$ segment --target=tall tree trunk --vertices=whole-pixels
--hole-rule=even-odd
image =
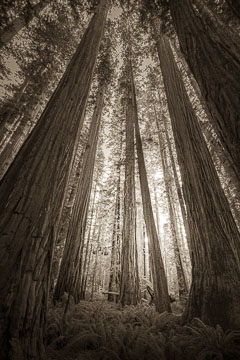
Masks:
[[[43,356],[43,333],[47,304],[50,272],[56,231],[64,199],[64,194],[76,140],[77,136],[82,125],[84,112],[100,43],[103,33],[107,9],[106,0],[102,0],[84,35],[78,48],[64,75],[32,133],[23,146],[2,181],[0,188],[0,211],[1,215],[0,226],[0,232],[2,240],[0,247],[0,345],[3,360],[8,359],[11,353],[11,358],[38,359]]]
[[[85,299],[86,293],[87,282],[89,273],[90,264],[92,255],[92,250],[93,246],[91,243],[90,248],[87,261],[86,272],[84,275],[83,280],[83,286],[81,292],[81,299]]]
[[[138,121],[137,104],[135,88],[131,63],[130,62],[131,80],[131,85],[133,108],[133,115],[135,122],[135,131],[138,163],[143,209],[144,218],[146,226],[148,238],[149,243],[150,255],[152,262],[152,270],[154,294],[154,301],[156,308],[157,312],[171,311],[170,302],[169,298],[168,291],[167,281],[164,268],[156,226],[153,214],[151,199],[148,183],[147,174],[143,152],[141,139]]]
[[[95,221],[93,227],[92,239],[95,239],[96,234],[97,222],[100,217],[102,210],[102,193],[100,189],[99,193],[101,193],[100,198],[98,201],[97,207],[95,211]],[[90,263],[94,249],[93,248],[93,244],[91,243],[90,251],[88,259],[86,271],[86,275],[84,277],[83,292],[83,296],[85,297],[87,282],[87,280],[90,268]],[[100,227],[100,224],[99,225]]]
[[[118,176],[116,193],[115,208],[114,220],[112,238],[112,245],[111,258],[110,273],[108,290],[111,292],[114,291],[119,291],[120,259],[120,252],[119,254],[120,246],[120,224],[121,218],[120,220],[121,214],[121,168],[122,164],[121,159],[122,159],[123,139],[123,121],[121,121],[120,133],[119,154],[119,161],[117,165],[117,172]],[[110,294],[108,294],[108,301],[118,300],[117,297]]]
[[[213,120],[209,120],[212,116],[206,104],[205,100],[202,95],[198,85],[193,75],[190,70],[182,52],[178,48],[175,42],[172,41],[171,43],[187,75],[190,81],[191,85],[194,90],[205,113],[209,122],[207,126],[203,126],[202,123],[202,128],[203,132],[207,139],[207,145],[214,142],[213,146],[209,146],[210,153],[215,164],[215,156],[220,153],[226,168],[227,168],[228,174],[231,178],[232,182],[233,181],[237,191],[240,195],[240,184],[238,176],[237,176],[230,158],[227,155],[212,126]]]
[[[152,179],[153,182],[154,196],[155,209],[156,217],[157,231],[159,239],[160,237],[160,225],[159,208],[158,199],[157,194],[155,181],[156,180]]]
[[[168,150],[170,155],[171,164],[173,171],[175,184],[178,196],[182,217],[188,245],[190,257],[191,259],[192,253],[191,255],[190,241],[190,237],[189,226],[186,212],[184,199],[183,196],[182,190],[178,176],[172,148],[171,144],[167,127],[167,124],[165,116],[163,114],[163,119],[166,137]]]
[[[59,223],[59,228],[57,234],[52,266],[51,279],[51,289],[49,290],[54,290],[57,279],[65,245],[68,229],[71,217],[73,204],[76,196],[77,184],[77,180],[79,179],[81,166],[82,165],[81,156],[79,149],[77,149],[73,162],[72,168],[70,172],[68,184],[66,189],[66,193]]]
[[[93,296],[96,284],[96,280],[97,270],[99,255],[99,248],[102,231],[102,221],[103,217],[101,217],[101,218],[98,231],[96,246],[96,253],[94,265],[92,275],[91,292],[90,298],[91,302],[93,300]]]
[[[119,229],[120,221],[120,195],[121,187],[120,189],[121,181],[121,164],[119,164],[118,173],[118,179],[116,193],[115,211],[114,216],[114,220],[112,238],[111,262],[110,268],[109,287],[108,285],[109,292],[115,291],[115,292],[119,290],[118,287],[118,270],[119,272],[118,265],[118,248],[120,240],[120,233]],[[108,295],[108,299],[109,301],[113,301],[114,299],[113,295],[109,294]],[[121,148],[122,146],[122,138],[121,140]]]
[[[189,222],[193,265],[192,270],[193,279],[187,308],[184,317],[188,321],[194,317],[198,317],[208,324],[213,325],[220,324],[224,329],[231,328],[240,328],[240,310],[239,306],[240,290],[240,272],[239,263],[240,255],[239,246],[240,236],[230,210],[228,202],[225,196],[195,114],[193,110],[173,55],[169,42],[164,36],[157,40],[157,48],[160,61],[172,124],[178,159],[180,167],[184,194]]]
[[[91,185],[92,187],[93,173],[98,139],[105,89],[107,88],[103,85],[99,87],[96,101],[96,105],[93,116],[89,132],[88,142],[84,153],[81,174],[78,182],[76,196],[73,207],[71,219],[69,224],[67,237],[62,260],[54,296],[55,300],[60,299],[64,292],[69,292],[73,291],[73,280],[76,284],[78,277],[76,273],[79,268],[79,263],[81,255],[85,230],[87,213],[89,204]],[[75,298],[77,303],[79,299],[76,293],[71,293]]]
[[[170,8],[172,17],[178,36],[181,48],[191,71],[194,75],[211,114],[210,120],[227,154],[229,160],[232,164],[239,182],[240,180],[240,125],[239,116],[240,100],[239,96],[240,90],[240,83],[238,80],[240,72],[240,63],[239,56],[240,52],[239,43],[227,27],[222,27],[213,16],[209,15],[209,12],[201,9],[200,15],[193,6],[191,0],[170,0]],[[197,0],[197,6],[201,3]]]
[[[131,64],[130,63],[131,79],[131,86],[133,106],[133,114],[135,122],[135,127],[136,143],[138,162],[139,173],[144,216],[147,232],[149,242],[150,254],[152,261],[153,289],[154,287],[154,301],[156,308],[157,312],[162,312],[167,311],[171,312],[170,302],[169,298],[168,291],[167,281],[164,268],[157,231],[152,208],[151,199],[148,183],[147,175],[140,133],[138,119],[137,106],[135,88]]]
[[[90,222],[87,239],[86,244],[86,248],[85,252],[84,261],[81,274],[80,273],[81,277],[80,294],[80,299],[83,299],[84,280],[86,276],[87,264],[89,256],[90,245],[91,233],[93,221],[94,211],[96,197],[96,193],[97,183],[95,184],[93,200],[91,207]]]
[[[25,27],[29,25],[29,24],[33,19],[34,17],[38,16],[41,11],[52,1],[49,0],[40,0],[38,4],[32,5],[28,2],[27,1],[27,5],[23,8],[22,13],[19,17],[15,18],[11,23],[1,30],[0,35],[0,48],[4,47],[3,46],[8,44],[14,37],[16,35]]]
[[[175,207],[174,205],[174,215],[177,221],[177,224],[179,236],[179,246],[181,253],[181,258],[187,286],[188,293],[189,293],[191,282],[191,270],[192,266],[191,263],[191,259],[189,251],[188,243],[186,243],[184,233],[183,235],[182,220],[180,216],[181,211],[177,205],[178,205],[177,203]]]
[[[179,288],[179,298],[180,302],[186,302],[187,292],[187,284],[182,264],[182,260],[180,254],[178,242],[179,242],[178,235],[179,237],[176,219],[174,215],[174,210],[172,189],[171,178],[169,173],[168,166],[163,137],[162,130],[156,116],[156,125],[158,130],[158,134],[160,150],[162,167],[164,178],[164,182],[166,191],[168,207],[170,223],[171,232],[172,236],[174,253],[177,272],[177,277]]]
[[[131,304],[136,305],[140,299],[139,282],[137,263],[136,250],[136,210],[135,187],[135,160],[134,137],[134,117],[131,88],[128,82],[127,93],[126,126],[126,146],[125,169],[124,198],[124,214],[123,223],[122,246],[121,280],[120,283],[120,302],[122,306]],[[128,75],[126,81],[129,81],[130,70],[128,65]]]

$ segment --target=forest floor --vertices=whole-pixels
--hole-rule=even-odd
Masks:
[[[47,347],[47,360],[165,360],[235,360],[240,359],[240,331],[231,331],[223,332],[220,326],[212,327],[205,325],[200,319],[195,319],[189,324],[182,326],[181,315],[178,305],[173,304],[173,313],[164,312],[160,314],[155,311],[155,307],[143,304],[136,306],[127,306],[120,310],[118,305],[102,300],[92,302],[82,301],[77,305],[72,305],[64,318],[65,303],[59,303],[54,307],[50,307],[48,320],[46,341]]]

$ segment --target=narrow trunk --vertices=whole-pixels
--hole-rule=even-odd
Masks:
[[[50,3],[50,0],[41,0],[35,5],[31,5],[29,1],[27,4],[24,8],[23,7],[22,14],[1,30],[0,35],[0,48],[4,47],[3,46],[8,44],[13,38],[16,35],[25,27],[28,26],[33,19],[34,17],[38,16],[41,11]]]
[[[121,166],[119,163],[118,176],[118,180],[116,194],[115,212],[114,216],[114,220],[112,238],[111,262],[110,268],[109,287],[108,286],[109,292],[115,291],[113,292],[116,292],[119,290],[118,287],[118,259],[118,251],[120,232],[119,234],[120,210],[120,198],[121,170]],[[108,299],[109,301],[113,301],[114,299],[113,295],[109,294],[108,295]],[[121,141],[121,148],[122,146],[122,139]]]
[[[157,195],[156,186],[154,179],[153,180],[154,196],[155,209],[156,217],[157,229],[158,237],[160,237],[160,222],[159,218],[160,220],[159,213],[159,208]]]
[[[57,233],[55,249],[54,252],[52,269],[51,276],[51,290],[54,290],[58,276],[59,270],[63,255],[63,252],[66,245],[66,239],[69,225],[71,218],[73,204],[75,199],[76,193],[77,188],[76,183],[80,175],[80,171],[82,163],[77,149],[75,156],[69,178],[68,184],[66,189],[66,193],[63,208],[59,223],[59,229]]]
[[[134,137],[134,116],[131,95],[131,86],[129,86],[129,75],[126,80],[128,83],[127,94],[126,127],[126,147],[125,170],[124,197],[124,214],[123,223],[122,246],[121,280],[120,287],[120,302],[122,306],[131,304],[136,305],[140,298],[138,275],[137,260],[135,248],[136,242],[136,210],[135,187],[135,160]],[[129,68],[127,73],[130,75]]]
[[[83,117],[97,55],[104,28],[106,13],[106,1],[102,0],[84,35],[78,48],[64,75],[32,133],[21,149],[2,181],[0,188],[0,211],[1,215],[0,230],[2,241],[0,248],[0,344],[3,360],[8,359],[11,353],[12,358],[37,359],[43,357],[43,334],[47,305],[50,273],[55,239],[55,232],[58,226],[70,167],[77,136],[82,125]]]
[[[135,122],[135,129],[136,143],[138,162],[139,173],[143,208],[144,216],[147,232],[149,244],[150,251],[150,255],[152,260],[152,265],[153,285],[155,296],[154,300],[157,312],[171,311],[167,282],[164,268],[156,226],[152,209],[151,198],[149,189],[144,157],[139,127],[138,118],[136,98],[135,88],[131,64],[130,63],[131,78],[132,84],[131,84],[133,107],[133,114]]]
[[[210,120],[215,130],[218,135],[237,176],[239,182],[240,180],[240,149],[239,145],[240,141],[239,111],[240,105],[239,95],[240,91],[240,82],[238,81],[240,70],[239,52],[240,54],[239,43],[226,26],[223,28],[209,12],[201,9],[200,15],[193,6],[191,0],[170,0],[170,9],[172,17],[178,36],[181,48],[187,62],[197,82],[211,114]],[[198,1],[197,6],[205,6]]]
[[[89,132],[88,142],[84,153],[81,174],[78,181],[76,196],[73,207],[71,219],[69,224],[67,237],[60,269],[54,296],[55,300],[59,299],[66,292],[70,293],[73,289],[73,282],[76,283],[78,277],[77,273],[79,269],[79,263],[81,256],[86,223],[86,219],[88,208],[92,183],[94,166],[101,118],[105,90],[105,86],[100,86],[97,96],[96,104]],[[75,301],[79,301],[77,294],[72,293],[71,295],[75,296]]]
[[[172,192],[171,177],[169,173],[168,166],[163,137],[158,119],[155,117],[158,131],[159,144],[160,148],[162,167],[164,178],[164,182],[166,191],[168,207],[170,223],[171,232],[173,241],[173,246],[176,266],[177,272],[177,277],[179,288],[179,298],[180,302],[186,302],[187,292],[187,285],[183,269],[182,264],[178,243],[178,231],[177,226],[176,219],[174,215],[174,201]]]
[[[92,252],[93,245],[91,244],[89,253],[87,263],[86,269],[86,273],[84,274],[83,283],[82,293],[81,298],[84,299],[85,299],[86,293],[87,282],[89,273],[90,264],[91,260]]]
[[[96,195],[96,189],[97,185],[96,183],[94,190],[93,203],[92,201],[91,209],[90,222],[88,234],[86,243],[86,247],[84,261],[81,276],[80,296],[81,299],[85,298],[83,296],[84,280],[86,276],[87,264],[89,256],[89,252],[91,235],[92,226],[93,222],[94,210]]]
[[[120,230],[121,196],[121,163],[123,143],[123,122],[121,122],[120,134],[119,155],[119,162],[117,166],[118,177],[117,184],[116,195],[115,208],[114,221],[112,239],[111,265],[110,266],[109,289],[110,292],[115,291],[119,291],[119,283],[120,261],[119,251],[120,245]],[[117,298],[110,294],[108,294],[108,301],[112,301]]]
[[[205,142],[195,114],[193,110],[174,58],[169,42],[164,36],[157,41],[157,48],[160,61],[172,124],[178,159],[180,167],[184,194],[189,222],[193,265],[192,270],[192,284],[187,308],[184,317],[187,322],[195,317],[199,317],[205,322],[213,326],[220,324],[224,329],[240,327],[240,310],[239,306],[240,290],[239,246],[240,236],[230,210],[228,202],[223,191],[213,163]]]
[[[178,176],[175,162],[174,158],[171,144],[168,132],[166,119],[164,115],[163,116],[164,125],[166,137],[168,150],[170,155],[171,164],[174,176],[174,179],[177,192],[182,215],[185,232],[189,250],[190,257],[192,256],[190,244],[190,237],[189,226],[186,212],[184,199],[183,196],[182,190]]]
[[[181,258],[183,266],[187,288],[188,293],[189,293],[191,282],[191,268],[192,268],[188,245],[186,243],[182,227],[182,219],[180,219],[180,209],[177,205],[174,207],[175,215],[177,222],[179,237],[179,246],[181,253]]]
[[[93,296],[95,287],[95,282],[97,270],[99,255],[99,247],[100,241],[102,230],[102,220],[103,218],[101,216],[97,238],[96,247],[96,253],[94,265],[92,275],[91,292],[90,298],[91,302],[93,300]]]

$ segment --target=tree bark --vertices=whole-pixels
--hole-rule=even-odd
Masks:
[[[93,300],[93,296],[95,288],[95,284],[98,262],[99,254],[99,250],[100,240],[102,232],[102,221],[103,217],[102,216],[100,222],[99,226],[97,239],[96,246],[96,254],[95,259],[92,276],[91,291],[90,299],[91,301]]]
[[[160,61],[172,124],[178,159],[180,167],[184,194],[189,222],[193,263],[192,274],[193,279],[187,308],[184,315],[185,320],[189,321],[195,317],[201,318],[204,322],[213,326],[220,324],[224,329],[240,327],[240,310],[239,306],[240,290],[240,272],[239,263],[240,255],[239,246],[240,236],[230,210],[228,202],[225,196],[195,114],[193,110],[174,58],[169,42],[164,36],[157,41],[157,48]]]
[[[157,312],[162,312],[166,311],[171,312],[170,301],[168,291],[168,287],[161,253],[159,240],[158,236],[152,208],[151,199],[148,182],[142,145],[138,120],[137,106],[135,88],[131,64],[130,63],[131,78],[132,84],[131,84],[133,107],[133,112],[135,123],[135,129],[136,143],[138,162],[143,209],[144,216],[148,238],[149,241],[150,255],[152,262],[153,287],[154,289],[154,301],[156,308]]]
[[[124,197],[124,211],[123,226],[122,249],[121,277],[120,284],[120,302],[122,306],[127,305],[136,305],[140,299],[139,282],[136,251],[136,210],[135,187],[135,160],[134,137],[134,117],[132,100],[131,85],[129,81],[130,72],[129,65],[127,70],[128,74],[126,81],[127,83],[127,94],[126,125],[126,147],[125,170]]]
[[[179,288],[179,299],[182,303],[186,302],[187,294],[187,284],[182,264],[182,260],[180,254],[178,242],[179,242],[178,236],[179,236],[177,227],[177,223],[176,219],[174,215],[174,210],[172,188],[171,179],[169,173],[167,159],[165,150],[163,137],[161,131],[160,125],[158,121],[157,117],[155,118],[158,131],[159,144],[161,159],[162,167],[167,198],[168,208],[170,223],[170,227],[172,236],[174,253],[177,272],[177,277]]]
[[[43,335],[47,304],[52,257],[55,240],[55,232],[58,226],[59,220],[64,199],[64,194],[77,136],[82,125],[84,112],[100,43],[103,33],[107,9],[106,1],[102,0],[85,33],[78,48],[65,73],[32,133],[23,146],[2,181],[0,188],[0,211],[1,215],[0,232],[2,241],[0,247],[0,332],[2,359],[18,359],[22,356],[26,360],[43,358]]]
[[[209,146],[210,153],[215,163],[215,158],[218,152],[219,153],[227,169],[228,174],[231,178],[234,183],[236,189],[239,195],[240,193],[240,184],[238,176],[237,176],[232,163],[224,149],[212,126],[213,120],[209,120],[212,116],[206,104],[205,100],[202,95],[198,85],[193,75],[190,70],[182,52],[178,48],[175,42],[171,42],[179,60],[180,60],[185,71],[190,81],[192,87],[196,94],[209,122],[207,126],[202,125],[202,129],[204,134],[207,139],[207,143]],[[212,146],[209,144],[212,143]]]
[[[160,226],[159,213],[159,209],[157,193],[156,188],[155,180],[153,179],[152,178],[153,183],[154,195],[155,211],[156,215],[156,221],[158,237],[160,238]]]
[[[185,231],[189,250],[190,258],[191,258],[190,238],[189,226],[187,217],[186,212],[184,200],[181,186],[179,180],[178,176],[175,162],[172,149],[170,140],[168,132],[166,119],[164,115],[163,114],[163,118],[165,131],[167,142],[167,144],[170,156],[171,164],[173,170],[174,178],[175,183],[179,201]]]
[[[120,268],[119,270],[118,268],[120,259],[118,259],[118,248],[120,245],[120,215],[121,201],[120,197],[121,187],[121,164],[119,161],[118,168],[118,177],[116,193],[115,211],[114,216],[114,220],[112,238],[111,262],[110,269],[109,286],[108,288],[109,292],[118,292],[119,283],[118,278]],[[109,294],[108,295],[108,301],[113,301],[114,299],[113,295]],[[120,155],[121,157],[122,149],[122,136],[121,134],[120,145]],[[122,130],[121,133],[122,135]]]
[[[78,291],[74,293],[73,290],[73,282],[77,283],[78,279],[77,273],[79,269],[80,262],[85,230],[87,213],[89,204],[91,187],[92,187],[93,173],[96,154],[99,131],[103,105],[104,97],[106,86],[102,84],[99,88],[96,101],[96,105],[92,119],[87,146],[83,156],[83,161],[80,178],[79,178],[77,187],[76,196],[73,207],[70,223],[69,222],[67,237],[62,260],[54,296],[54,299],[57,300],[61,298],[64,292],[70,293],[75,298],[75,302],[79,301]]]
[[[240,55],[239,43],[231,33],[229,28],[220,26],[214,17],[209,15],[208,11],[204,11],[204,16],[193,7],[191,0],[182,1],[180,0],[170,0],[170,10],[180,43],[181,49],[190,68],[197,82],[211,114],[210,120],[224,148],[237,176],[240,182],[240,149],[239,145],[240,141],[240,125],[239,114],[240,102],[239,98],[240,88],[240,84],[238,80],[240,72],[240,68],[239,53]]]
[[[97,207],[95,211],[95,219],[93,228],[92,239],[95,239],[97,226],[97,221],[100,217],[100,216],[102,209],[102,192],[100,188],[99,193],[101,194],[97,204]],[[88,260],[86,270],[86,274],[83,281],[84,282],[83,287],[83,297],[85,297],[86,290],[87,284],[87,280],[90,268],[90,263],[94,249],[93,250],[93,245],[91,242],[91,245]],[[100,224],[99,225],[100,227]]]
[[[90,223],[89,228],[86,244],[86,248],[85,252],[84,261],[81,274],[80,273],[81,277],[80,295],[80,299],[84,299],[84,284],[86,276],[87,266],[89,255],[90,245],[91,233],[93,221],[94,211],[96,195],[96,190],[97,184],[95,184],[93,200],[91,207]]]

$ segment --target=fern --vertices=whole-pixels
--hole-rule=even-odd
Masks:
[[[218,324],[215,329],[205,324],[199,319],[195,318],[190,325],[178,328],[179,333],[178,333],[171,338],[169,344],[173,354],[174,352],[181,359],[194,360],[192,359],[201,360],[234,360],[240,358],[240,331],[227,331],[225,334]]]
[[[156,312],[155,308],[144,305],[132,306],[127,306],[120,311],[116,306],[104,301],[96,301],[94,302],[82,302],[74,308],[63,321],[63,310],[59,307],[51,309],[48,321],[48,360],[165,360],[233,360],[240,359],[240,331],[235,330],[224,332],[218,324],[215,329],[205,324],[199,319],[195,319],[189,324],[181,327],[181,316],[165,312],[160,314]]]

